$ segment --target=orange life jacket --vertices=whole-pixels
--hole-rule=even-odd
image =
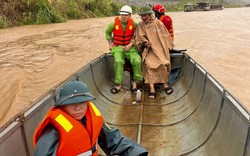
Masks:
[[[103,125],[103,119],[100,113],[93,103],[87,102],[88,106],[85,115],[87,119],[86,123],[86,127],[81,123],[77,120],[76,120],[68,114],[61,110],[60,108],[54,107],[50,109],[45,117],[34,133],[33,142],[35,148],[38,139],[41,136],[44,129],[50,122],[55,126],[58,131],[60,135],[59,140],[59,145],[57,151],[57,156],[74,156],[79,155],[85,153],[85,154],[89,153],[89,155],[98,156],[97,146],[96,145],[100,131]],[[96,149],[93,152],[94,147]]]
[[[174,40],[174,36],[173,25],[171,17],[167,15],[162,15],[159,20],[162,22],[163,22],[165,18],[167,18],[171,21],[170,28],[167,28],[170,34],[172,41]]]
[[[125,45],[129,44],[131,39],[132,39],[134,31],[134,23],[131,17],[130,19],[129,19],[127,24],[125,32],[123,32],[123,28],[119,19],[119,17],[116,17],[115,20],[114,24],[113,37],[114,41],[114,45]]]

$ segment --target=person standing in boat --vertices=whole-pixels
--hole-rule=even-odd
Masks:
[[[137,83],[135,82],[139,82],[142,81],[141,60],[141,58],[137,50],[134,45],[134,37],[133,39],[134,32],[137,26],[137,23],[131,18],[132,10],[130,6],[126,5],[120,9],[120,16],[115,18],[114,22],[111,22],[107,27],[105,32],[106,38],[109,44],[109,49],[114,58],[115,83],[115,86],[109,91],[113,94],[115,94],[120,91],[122,86],[121,87],[122,82],[124,66],[125,62],[125,58],[129,60],[132,66],[133,70],[133,78],[131,91],[135,93],[137,90]]]
[[[162,83],[167,94],[171,94],[173,91],[172,87],[168,85],[168,80],[171,68],[170,59],[169,49],[172,49],[174,46],[169,33],[162,22],[154,18],[153,14],[153,10],[149,7],[142,7],[138,13],[142,20],[138,25],[135,34],[135,41],[137,48],[141,50],[143,49],[142,54],[142,68],[143,76],[145,83],[149,83],[150,91],[148,97],[152,99],[156,98],[156,94],[154,84],[158,83]]]
[[[55,103],[55,107],[51,108],[34,133],[33,141],[35,149],[34,156],[60,156],[64,155],[71,156],[83,155],[90,156],[98,156],[98,150],[97,143],[107,155],[147,156],[148,152],[138,144],[132,140],[122,135],[118,129],[109,127],[104,121],[101,114],[94,104],[90,101],[95,99],[93,95],[90,93],[86,84],[79,81],[73,81],[65,84],[60,90],[59,97]]]
[[[169,16],[165,14],[165,10],[164,6],[160,4],[157,4],[153,6],[153,9],[155,17],[161,21],[165,26],[170,34],[172,42],[173,40],[174,42],[174,34],[173,25],[172,18]]]

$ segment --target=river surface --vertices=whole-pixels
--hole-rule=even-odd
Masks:
[[[108,44],[105,38],[105,29],[108,23],[114,20],[114,16],[105,18],[98,18],[78,20],[72,20],[65,23],[41,25],[34,25],[17,27],[5,29],[0,29],[0,96],[0,128],[15,116],[29,107],[34,101],[67,78],[73,73],[96,58],[104,53],[108,52]],[[224,87],[249,111],[250,109],[250,15],[250,8],[237,8],[235,9],[226,9],[217,11],[195,12],[171,12],[166,14],[171,16],[174,23],[175,41],[175,47],[178,49],[185,48],[190,56],[207,71]],[[133,17],[138,23],[140,20],[139,16],[135,15]]]

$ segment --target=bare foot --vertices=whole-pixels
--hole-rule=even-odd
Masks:
[[[150,91],[148,97],[152,99],[155,99],[156,98],[156,94],[154,86],[154,84],[149,84],[150,88]]]
[[[136,81],[132,81],[132,89],[137,89],[137,86]]]
[[[121,88],[121,85],[113,87],[110,91],[112,94],[118,94],[116,93],[120,92]]]
[[[173,91],[172,87],[170,86],[166,83],[164,83],[164,88],[167,94],[171,94]]]
[[[156,97],[156,93],[154,92],[149,92],[148,97],[151,99],[155,99]]]

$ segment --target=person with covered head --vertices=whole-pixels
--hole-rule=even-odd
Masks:
[[[137,26],[137,24],[131,17],[132,12],[132,8],[130,6],[126,5],[120,9],[120,16],[115,18],[114,22],[111,22],[107,27],[105,32],[106,38],[109,44],[109,49],[114,58],[115,83],[115,86],[109,91],[113,94],[115,94],[120,91],[122,86],[121,87],[122,82],[124,66],[125,62],[125,58],[129,60],[132,66],[133,72],[133,79],[132,84],[131,91],[135,93],[137,90],[137,83],[141,81],[142,81],[141,60],[141,58],[137,50],[134,45],[134,37],[133,39],[134,32]]]
[[[165,14],[165,10],[164,6],[160,4],[157,4],[153,6],[153,10],[156,18],[160,20],[165,26],[170,34],[172,41],[174,41],[174,34],[173,25],[172,18],[168,15]]]
[[[138,25],[135,34],[135,42],[137,47],[142,53],[142,68],[143,76],[145,83],[149,83],[150,91],[148,97],[152,99],[156,98],[156,94],[154,84],[158,83],[162,83],[167,94],[171,94],[173,91],[172,87],[168,85],[168,81],[170,73],[171,68],[170,59],[169,49],[172,49],[174,46],[169,33],[162,22],[154,18],[153,14],[153,10],[149,7],[142,7],[139,11],[139,15],[142,21]]]
[[[33,141],[35,149],[34,156],[97,156],[98,152],[97,143],[107,155],[146,156],[148,152],[138,144],[132,140],[122,135],[118,129],[109,127],[104,121],[101,114],[94,104],[90,101],[96,98],[90,93],[86,84],[80,81],[73,81],[65,84],[60,90],[59,97],[55,103],[55,106],[49,110],[44,118],[37,128],[34,134]]]

